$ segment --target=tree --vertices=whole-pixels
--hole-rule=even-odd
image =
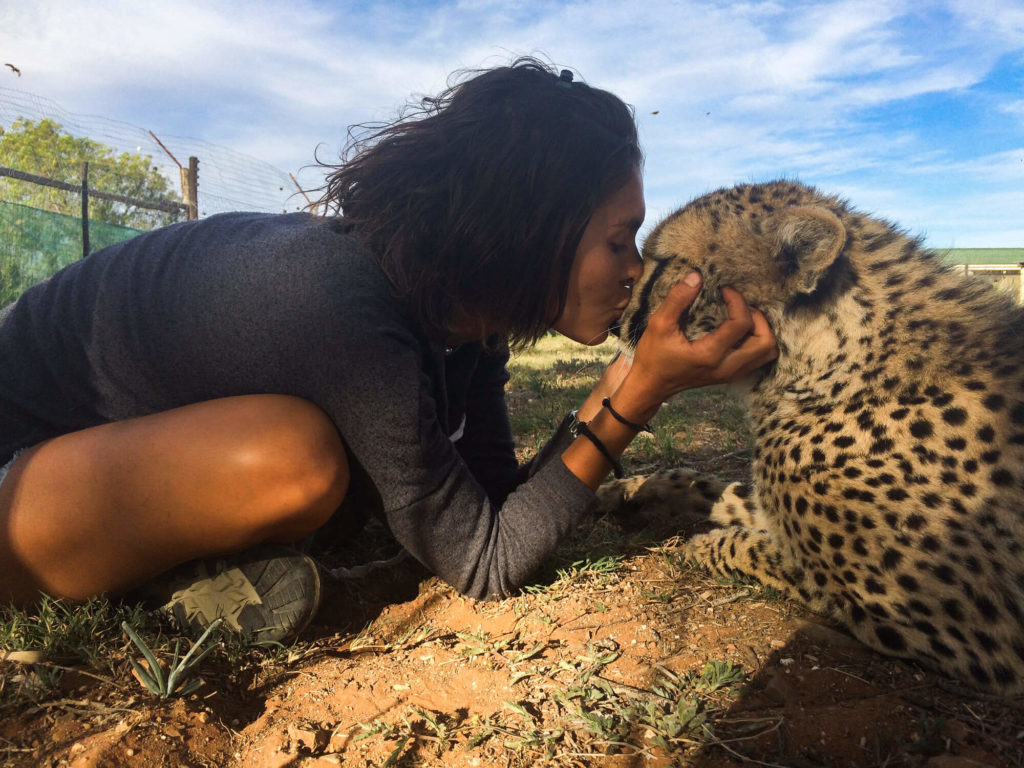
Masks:
[[[27,173],[80,185],[83,161],[89,163],[89,187],[100,191],[153,201],[165,199],[173,194],[171,184],[152,163],[152,156],[124,152],[117,154],[115,150],[99,142],[67,133],[59,123],[47,118],[37,121],[19,118],[6,131],[0,126],[0,165]],[[0,176],[0,200],[67,215],[81,216],[80,194]],[[89,197],[89,220],[146,230],[174,222],[179,215]]]
[[[62,190],[8,177],[0,177],[0,307],[14,301],[22,291],[82,256],[81,192]],[[6,131],[0,126],[0,166],[35,175],[80,186],[83,162],[89,162],[89,189],[150,201],[170,198],[172,186],[152,163],[152,157],[129,153],[117,154],[112,148],[91,139],[71,136],[55,121],[18,119]],[[111,201],[89,196],[90,251],[123,240],[145,230],[175,222],[181,215]]]

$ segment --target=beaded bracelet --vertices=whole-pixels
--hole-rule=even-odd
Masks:
[[[653,434],[653,431],[649,423],[642,424],[638,424],[627,419],[620,414],[613,408],[609,397],[604,397],[602,401],[602,406],[607,409],[614,418],[619,422],[629,427],[638,432],[645,432]]]

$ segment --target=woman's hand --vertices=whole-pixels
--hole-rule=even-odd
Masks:
[[[672,287],[660,306],[652,315],[635,351],[632,366],[614,396],[618,408],[629,408],[639,421],[648,421],[664,400],[683,390],[727,382],[740,377],[775,359],[778,353],[774,337],[764,315],[759,311],[750,309],[740,294],[731,288],[723,288],[722,295],[729,318],[713,332],[693,342],[688,341],[679,326],[679,318],[697,296],[701,282],[699,274],[694,272]]]
[[[776,342],[762,312],[749,308],[738,292],[727,288],[722,292],[729,318],[715,331],[691,343],[679,329],[679,318],[696,297],[700,287],[700,275],[692,272],[684,281],[674,286],[650,320],[630,363],[621,354],[615,357],[578,413],[578,420],[589,423],[589,430],[604,447],[599,450],[587,438],[578,438],[561,456],[569,470],[595,490],[609,470],[608,456],[618,457],[636,434],[636,427],[649,421],[667,398],[685,389],[726,382],[748,373],[777,357]],[[614,400],[614,415],[600,407],[604,396]]]

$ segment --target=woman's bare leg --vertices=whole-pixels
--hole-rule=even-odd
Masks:
[[[244,549],[266,541],[294,542],[321,526],[339,506],[349,486],[348,462],[338,433],[325,414],[306,400],[281,395],[252,395],[204,402],[144,417],[95,427],[57,437],[24,452],[14,464],[0,488],[0,602],[31,603],[40,592],[77,599],[131,587],[186,560]]]

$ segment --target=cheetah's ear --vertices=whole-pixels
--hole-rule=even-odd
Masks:
[[[784,286],[796,293],[811,293],[837,257],[845,243],[846,233],[841,221],[831,212],[821,207],[796,207],[781,211],[776,218],[776,237],[775,256],[779,263]]]

